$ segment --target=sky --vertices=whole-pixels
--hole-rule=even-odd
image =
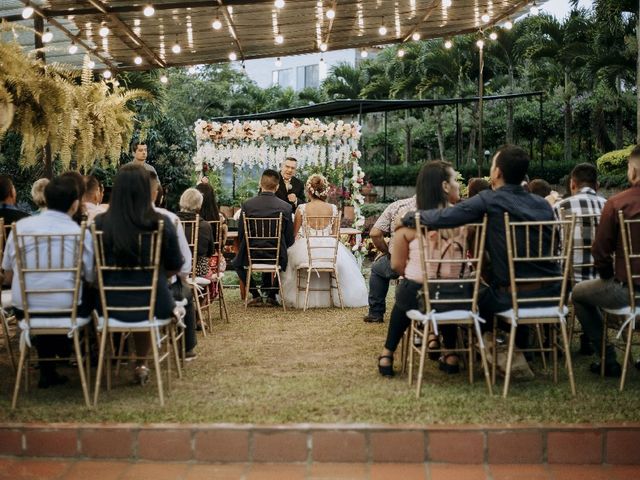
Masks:
[[[571,8],[568,0],[549,0],[542,7],[544,11],[553,15],[559,19],[564,18],[569,12]],[[580,7],[591,8],[593,4],[593,0],[580,0],[579,5]]]

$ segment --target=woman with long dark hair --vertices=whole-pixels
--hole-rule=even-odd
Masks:
[[[393,355],[406,330],[410,324],[410,320],[406,315],[407,310],[418,309],[418,293],[422,287],[423,280],[418,238],[415,229],[403,227],[395,231],[391,256],[391,268],[403,278],[396,289],[395,304],[392,311],[385,346],[378,362],[378,369],[382,376],[393,376]],[[460,201],[459,185],[456,179],[456,172],[449,163],[442,161],[430,161],[423,166],[417,178],[416,187],[416,201],[418,210],[440,209]],[[438,235],[434,232],[426,238],[431,245],[430,254],[438,259],[445,255],[458,255],[463,261],[464,252],[457,249],[439,252],[445,245],[432,243]],[[440,357],[440,369],[448,373],[457,373],[459,370],[457,354],[446,354]],[[455,348],[456,325],[443,325],[440,329],[446,350]],[[459,265],[450,263],[447,271],[429,272],[429,278],[438,275],[442,278],[458,278],[462,267],[462,261]],[[465,244],[464,226],[439,232],[444,237]],[[439,339],[434,335],[428,337],[428,348],[440,349]]]
[[[213,279],[222,275],[226,269],[226,263],[222,253],[227,240],[228,227],[226,217],[219,211],[214,188],[208,183],[208,179],[204,177],[202,182],[197,185],[196,189],[201,193],[203,198],[202,205],[200,209],[200,218],[208,222],[215,221],[220,221],[220,227],[221,231],[211,230],[215,240],[220,233],[220,256],[217,252],[210,256],[209,263],[209,271],[204,276],[209,279]],[[210,288],[210,294],[211,298],[215,298],[218,294],[218,286],[216,281],[212,281]]]
[[[145,235],[157,230],[160,219],[164,221],[162,237],[162,243],[155,309],[155,317],[161,319],[170,318],[175,304],[166,279],[178,272],[183,262],[179,247],[175,228],[170,219],[162,216],[153,209],[149,175],[142,166],[128,164],[122,167],[114,179],[108,211],[96,217],[95,221],[96,229],[103,232],[104,249],[107,263],[127,268],[149,265],[150,258],[150,242],[145,240]],[[125,270],[104,273],[104,282],[108,285],[133,286],[149,284],[149,272]],[[111,291],[108,295],[108,305],[137,306],[149,305],[149,292],[139,292]],[[143,311],[128,312],[112,310],[109,316],[124,322],[135,322],[147,320],[149,315]],[[145,333],[135,333],[134,340],[138,357],[147,357],[151,346],[149,335]],[[140,358],[136,361],[135,376],[142,384],[149,375],[145,360]]]

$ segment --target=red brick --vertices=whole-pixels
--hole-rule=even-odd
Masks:
[[[307,434],[298,432],[276,432],[272,433],[254,433],[254,441],[253,462],[301,462],[307,460]]]
[[[545,465],[537,465],[515,464],[507,465],[506,463],[501,465],[491,465],[490,468],[493,480],[549,480],[552,478],[550,473]]]
[[[208,431],[200,431],[195,434],[195,449],[194,454],[196,460],[214,462],[247,462],[249,459],[249,435],[248,431],[223,430],[212,430]]]
[[[20,455],[22,452],[22,432],[17,430],[0,429],[0,455]]]
[[[484,440],[482,432],[429,432],[428,437],[428,459],[431,462],[480,464],[484,462]]]
[[[50,430],[50,431],[34,429],[25,429],[26,446],[25,455],[35,457],[47,456],[60,457],[75,456],[77,453],[77,430],[73,429],[63,430]]]
[[[606,443],[606,463],[613,464],[640,464],[640,430],[622,431],[611,430],[607,432]]]
[[[429,464],[428,468],[430,473],[429,478],[432,480],[485,480],[490,478],[487,473],[483,465],[443,465]]]
[[[414,480],[426,480],[426,469],[425,464],[418,464],[414,463],[406,464],[384,463],[378,463],[370,465],[370,480],[387,480],[391,479]]]
[[[328,432],[314,432],[312,436],[312,460],[318,462],[366,462],[366,445],[364,433],[356,432],[341,431],[333,432]]]
[[[134,464],[128,469],[124,473],[120,478],[120,480],[141,480],[145,479],[162,480],[172,480],[185,478],[189,465],[185,463],[171,463],[165,462],[163,463],[138,463]]]
[[[598,464],[602,462],[602,441],[603,437],[600,431],[581,431],[579,432],[549,432],[547,435],[547,457],[548,463],[569,464]]]
[[[130,458],[134,457],[134,432],[129,429],[117,429],[104,428],[93,430],[85,430],[81,432],[81,454],[93,458]]]
[[[305,480],[306,465],[269,465],[253,464],[245,478],[249,480]]]
[[[217,465],[193,465],[188,472],[185,480],[237,480],[243,478],[244,473],[247,466],[243,464],[227,464],[223,465],[219,464]]]
[[[635,479],[640,478],[640,466],[629,466],[631,465],[621,466],[614,465],[609,468],[610,480],[622,480]]]
[[[612,480],[609,469],[607,467],[600,465],[595,466],[591,465],[587,466],[583,465],[550,465],[549,468],[554,480]]]
[[[44,479],[57,478],[66,471],[68,470],[71,464],[65,461],[45,460],[23,459],[9,466],[3,474],[2,478],[11,479]]]
[[[373,462],[389,462],[400,463],[425,462],[424,432],[410,432],[374,432],[370,434],[370,443]]]
[[[130,467],[130,463],[124,462],[86,461],[85,461],[83,461],[74,463],[64,477],[64,480],[84,480],[89,479],[112,480],[118,480],[126,469]]]
[[[538,432],[503,431],[505,432],[488,432],[488,463],[504,464],[525,463],[535,464],[542,462],[543,454],[543,443],[542,434]]]
[[[142,459],[169,461],[191,460],[192,456],[190,431],[186,430],[158,430],[154,429],[144,430],[140,431],[138,438],[138,457]]]
[[[313,463],[310,467],[307,477],[310,480],[367,480],[367,465],[364,463]]]

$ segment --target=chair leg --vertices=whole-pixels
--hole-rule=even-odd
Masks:
[[[2,308],[0,306],[0,318],[2,322],[2,326],[5,339],[5,345],[12,367],[13,371],[16,372],[17,364],[16,366],[16,361],[11,343],[10,331],[9,326],[9,322]]]
[[[407,371],[407,367],[408,359],[410,348],[410,338],[412,338],[412,333],[413,328],[412,326],[406,330],[402,338],[401,343],[401,374],[405,374]]]
[[[286,303],[284,297],[282,283],[280,273],[277,269],[276,271],[276,277],[278,281],[278,288],[282,305],[284,311],[286,312]]]
[[[631,321],[628,327],[624,360],[622,374],[619,389],[621,393],[624,389],[630,356],[631,350],[632,341],[633,333],[633,325]]]
[[[424,372],[426,353],[429,335],[426,333],[423,338],[421,347],[420,352],[420,357],[418,369],[418,376],[416,384],[416,398],[419,398],[421,393],[421,389]],[[426,327],[425,330],[427,332],[430,330]],[[409,340],[412,341],[412,339]]]
[[[307,277],[305,291],[305,300],[303,312],[304,310],[305,312],[308,307],[308,302],[310,287],[310,285],[312,270],[309,266],[309,268],[307,268]]]
[[[91,404],[89,394],[89,390],[86,377],[83,363],[82,352],[81,346],[79,340],[79,335],[77,329],[75,329],[73,335],[74,351],[75,353],[77,365],[84,397],[87,408],[91,408]]]
[[[161,406],[164,407],[164,394],[162,378],[162,374],[160,369],[160,365],[158,347],[154,334],[153,329],[149,329],[149,334],[151,339],[154,367],[155,368],[157,385],[160,403]]]
[[[507,356],[507,362],[505,375],[505,379],[503,391],[503,397],[506,398],[507,396],[509,387],[511,372],[513,355],[515,343],[516,330],[516,326],[512,324],[510,331],[509,344]]]
[[[94,398],[93,402],[94,406],[97,404],[100,388],[101,379],[102,371],[105,359],[105,351],[107,338],[109,335],[105,324],[102,333],[100,337],[100,342],[99,355],[96,374],[94,393]]]
[[[20,349],[20,355],[16,374],[16,378],[12,400],[11,408],[13,411],[16,407],[21,381],[21,376],[23,372],[27,348],[26,346]]]
[[[220,308],[220,315],[222,320],[223,310],[224,312],[224,319],[225,323],[229,323],[228,311],[227,310],[226,301],[224,297],[224,290],[222,280],[218,280],[218,296]]]
[[[198,287],[194,284],[192,287],[192,294],[194,301],[194,308],[196,315],[196,322],[200,324],[202,328],[203,336],[206,337],[207,335],[206,330],[206,326],[203,319],[200,301],[200,295],[198,291]]]
[[[415,334],[415,321],[412,320],[407,334],[406,330],[403,338],[405,342],[405,348],[407,352],[407,358],[405,363],[409,362],[408,363],[408,383],[410,387],[413,382],[413,377],[414,355],[415,351],[414,346],[412,342]]]
[[[539,348],[542,350],[544,347],[544,343],[540,324],[536,324],[536,334],[538,341]],[[546,372],[547,370],[546,353],[543,351],[541,351],[541,357],[544,371]]]
[[[341,309],[344,309],[344,303],[340,284],[338,271],[337,268],[334,270],[336,282],[340,304]]]
[[[558,384],[558,350],[557,335],[556,328],[554,324],[550,324],[549,330],[550,334],[549,342],[552,347],[553,367],[553,376],[554,384]]]
[[[561,322],[560,326],[563,342],[566,353],[566,363],[572,395],[576,397],[576,390],[575,381],[572,363],[570,352],[569,348],[570,348],[567,331],[565,324]]]
[[[177,372],[178,378],[182,379],[182,373],[180,361],[180,356],[179,349],[180,347],[176,339],[176,328],[174,324],[170,328],[170,343],[173,359],[175,363]]]
[[[469,382],[471,384],[475,383],[474,382],[474,370],[473,347],[473,337],[472,326],[468,325],[467,329],[468,345],[467,344],[468,360]],[[460,346],[464,348],[464,344],[462,342]],[[461,326],[457,329],[461,331]]]
[[[480,353],[482,366],[487,387],[490,395],[492,395],[492,382],[488,367],[485,346],[482,339],[482,333],[479,325],[475,322],[474,326],[476,334],[478,338],[478,346]],[[472,344],[472,332],[470,332],[470,341]]]
[[[115,373],[116,377],[119,377],[120,367],[122,360],[123,353],[124,349],[124,343],[125,341],[128,337],[128,335],[123,332],[122,331],[120,338],[119,347],[117,353],[116,367],[116,371]],[[129,348],[131,348],[131,344],[130,343]]]
[[[608,316],[605,314],[603,317],[603,330],[601,342],[600,365],[600,376],[604,378],[605,374],[605,351],[607,340],[608,328],[607,324],[608,322]]]
[[[247,275],[245,285],[245,308],[249,307],[248,306],[250,291],[250,286],[252,271],[250,265],[247,271]]]
[[[492,385],[496,385],[497,357],[497,342],[496,344],[497,336],[497,319],[494,319],[493,323],[492,340],[492,358],[493,356],[491,375]]]

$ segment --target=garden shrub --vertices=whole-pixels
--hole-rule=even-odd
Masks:
[[[609,152],[601,156],[597,161],[597,167],[599,175],[613,175],[626,174],[627,166],[627,159],[634,147],[633,145],[623,149]]]

